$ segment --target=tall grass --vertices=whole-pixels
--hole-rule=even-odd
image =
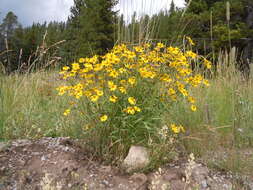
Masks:
[[[77,132],[78,128],[77,124],[79,120],[78,118],[71,120],[74,122],[65,122],[62,114],[67,105],[65,99],[61,99],[57,96],[55,88],[59,83],[58,74],[55,72],[38,72],[36,73],[22,75],[16,74],[8,76],[0,76],[0,132],[0,139],[5,140],[21,138],[38,138],[44,136],[73,136],[77,137],[79,133]]]
[[[142,44],[141,43],[153,41],[160,41],[157,38],[159,32],[158,30],[161,20],[161,16],[159,16],[160,11],[163,11],[164,14],[168,14],[168,7],[170,6],[170,2],[166,0],[156,0],[158,1],[153,0],[147,1],[143,0],[135,1],[134,0],[128,1],[120,0],[117,8],[119,8],[121,16],[115,28],[117,29],[117,35],[116,42],[119,43]]]

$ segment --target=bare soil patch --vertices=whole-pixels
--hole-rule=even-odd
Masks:
[[[191,174],[191,180],[188,186],[185,182],[186,176],[185,172],[187,165],[187,161],[179,161],[171,163],[156,171],[147,174],[139,173],[131,174],[126,174],[120,169],[116,167],[105,165],[97,161],[92,160],[87,150],[80,146],[78,141],[67,138],[43,138],[39,140],[19,140],[8,143],[0,143],[0,190],[70,190],[91,190],[101,190],[105,189],[118,190],[143,190],[147,189],[158,190],[163,190],[167,189],[176,190],[199,188],[200,189],[226,190],[231,188],[233,184],[232,180],[229,176],[216,172],[210,170],[202,164],[197,163]]]

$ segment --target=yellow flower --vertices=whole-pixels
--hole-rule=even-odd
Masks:
[[[84,91],[84,95],[87,97],[88,97],[92,96],[92,92],[88,90],[86,91]]]
[[[96,92],[98,96],[103,96],[103,94],[104,94],[102,90],[95,90],[95,92]]]
[[[169,88],[168,90],[168,94],[171,96],[176,94],[176,92],[173,88]]]
[[[134,85],[136,82],[136,78],[134,77],[130,77],[128,80],[128,82],[132,85]]]
[[[143,51],[143,47],[137,46],[133,48],[135,49],[134,50],[139,53],[142,53]]]
[[[170,124],[172,125],[170,126],[172,131],[177,134],[178,133],[180,132],[179,128],[174,124]]]
[[[150,48],[151,45],[147,43],[142,46],[145,48]]]
[[[61,86],[56,89],[58,91],[58,95],[62,96],[63,95],[64,95],[69,88],[70,87],[65,86]]]
[[[197,109],[198,108],[194,105],[191,105],[191,109],[194,113]]]
[[[166,46],[162,43],[157,43],[156,49],[164,48]]]
[[[211,67],[211,64],[206,64],[207,69],[211,69],[212,65]]]
[[[113,85],[110,87],[110,91],[115,91],[117,89],[117,85]]]
[[[121,80],[120,83],[121,85],[125,85],[126,84],[126,80]]]
[[[63,114],[65,116],[69,115],[70,113],[70,109],[66,109]]]
[[[93,65],[91,63],[87,63],[83,65],[85,66],[85,68],[89,71],[93,69]]]
[[[64,71],[68,71],[70,68],[67,66],[65,66],[61,69]]]
[[[99,98],[99,96],[97,95],[94,95],[90,96],[90,98],[92,102],[96,102]]]
[[[107,121],[108,117],[107,115],[104,115],[100,117],[100,121],[103,122]]]
[[[205,79],[204,81],[203,79],[203,84],[207,86],[207,87],[210,86],[209,81]]]
[[[97,64],[95,65],[94,66],[94,71],[101,71],[103,69],[103,65],[101,64]]]
[[[188,96],[188,91],[184,88],[179,88],[179,90],[181,93],[182,94],[184,95],[182,96]]]
[[[119,87],[119,91],[124,94],[126,94],[126,88],[122,87]]]
[[[134,115],[136,111],[134,108],[135,107],[127,107],[127,108],[123,110],[125,112],[129,114]]]
[[[186,38],[188,41],[190,45],[194,46],[195,44],[191,38],[187,36]]]
[[[110,77],[117,78],[119,74],[116,70],[112,70],[109,74]]]
[[[114,103],[117,101],[118,97],[114,95],[113,95],[111,96],[110,96],[109,100]]]
[[[185,132],[184,128],[182,127],[184,126],[179,125],[181,126],[176,126],[175,124],[171,124],[171,126],[170,127],[172,131],[176,134],[180,133],[181,132]]]
[[[190,57],[194,59],[195,58],[197,57],[197,54],[191,51],[187,51],[185,54],[186,57]]]
[[[136,101],[134,97],[130,97],[129,96],[128,101],[131,105],[135,105],[136,103]]]
[[[84,63],[85,61],[85,59],[84,58],[80,58],[79,61],[79,63]]]
[[[124,68],[120,68],[119,71],[121,74],[126,72],[128,71]]]
[[[152,78],[153,79],[156,75],[154,72],[150,71],[151,69],[147,67],[142,67],[144,68],[140,68],[139,71],[140,75],[144,78]]]
[[[139,107],[135,106],[134,107],[135,111],[140,112],[141,112],[141,109]]]
[[[72,71],[76,71],[80,69],[80,67],[79,63],[73,63],[72,66]]]
[[[188,99],[189,102],[193,104],[195,103],[195,99],[193,97],[189,96]]]
[[[212,65],[212,63],[211,62],[204,58],[204,63],[207,69],[211,69]]]
[[[75,98],[78,99],[79,99],[83,96],[83,92],[81,91],[77,91],[75,94]]]
[[[115,85],[113,81],[108,81],[108,86],[110,90],[111,91],[115,91],[117,89],[117,85]]]
[[[172,82],[172,80],[168,74],[165,74],[161,76],[160,79],[161,81],[168,82]]]

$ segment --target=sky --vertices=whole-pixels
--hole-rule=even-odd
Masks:
[[[53,21],[66,21],[70,13],[70,8],[73,4],[73,0],[0,0],[0,20],[1,22],[7,13],[7,12],[12,11],[18,16],[18,20],[22,25],[27,26],[37,22],[42,23],[46,21],[48,22]],[[138,16],[144,13],[152,14],[158,12],[159,10],[169,8],[170,2],[172,0],[119,0],[120,4],[116,7],[121,11],[119,12],[124,14],[127,20],[133,12],[136,11]],[[183,7],[185,1],[181,0],[173,0],[177,7]]]

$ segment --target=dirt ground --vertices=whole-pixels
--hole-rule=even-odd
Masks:
[[[233,181],[231,177],[217,172],[213,172],[203,165],[199,163],[195,163],[194,169],[190,172],[190,179],[187,173],[187,163],[183,162],[171,163],[156,171],[146,174],[142,173],[126,174],[120,169],[116,167],[104,165],[91,159],[87,152],[80,146],[76,140],[72,140],[68,138],[43,138],[35,141],[25,140],[19,140],[8,143],[0,143],[0,190],[101,190],[105,189],[118,190],[161,190],[182,190],[186,189],[213,190],[228,190],[233,188]],[[250,186],[246,187],[241,187],[241,189],[250,189]]]

